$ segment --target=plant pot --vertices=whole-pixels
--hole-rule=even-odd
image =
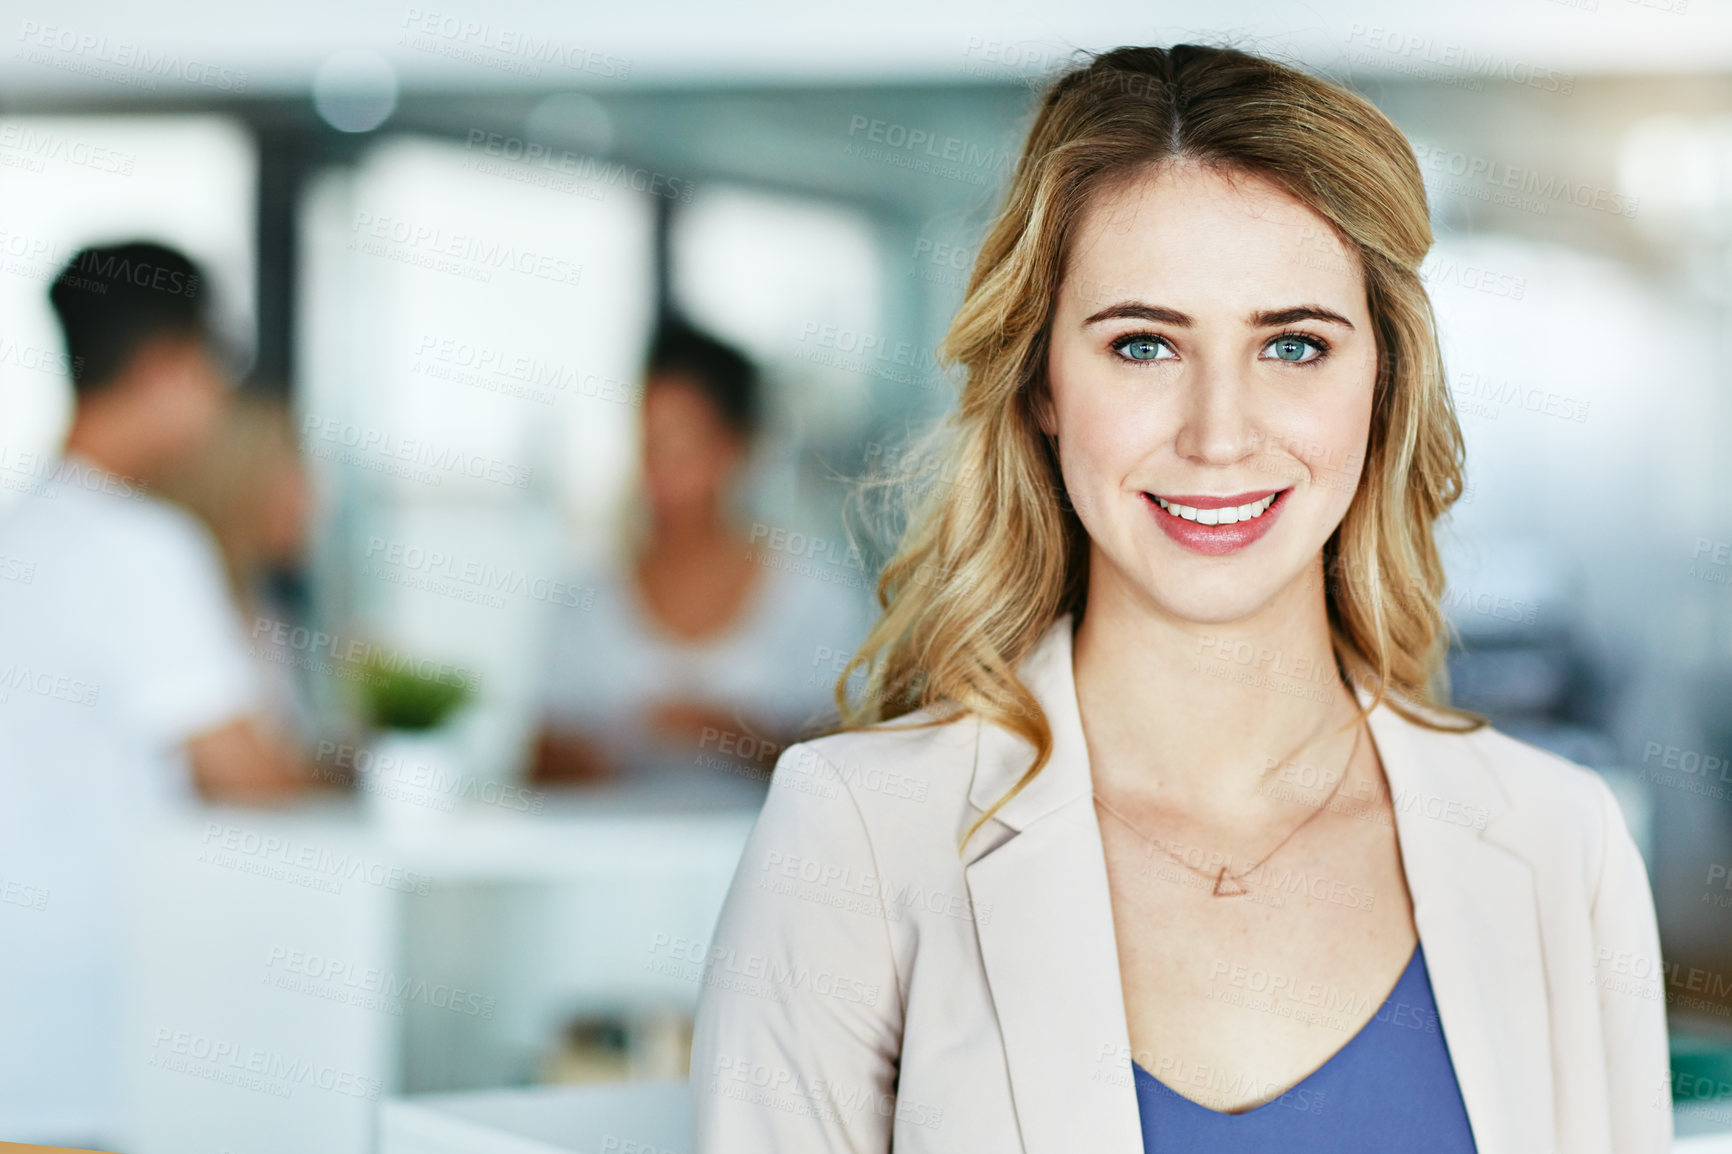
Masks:
[[[368,748],[370,756],[359,761],[357,786],[371,821],[394,832],[412,833],[433,831],[448,824],[456,813],[461,793],[462,774],[458,756],[448,731],[442,727],[430,730],[386,730],[379,732]]]

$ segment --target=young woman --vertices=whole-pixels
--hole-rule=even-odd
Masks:
[[[1358,95],[1235,50],[1185,46],[1112,51],[1059,80],[1047,95],[946,345],[968,376],[949,429],[951,462],[879,584],[884,613],[859,654],[870,679],[844,730],[785,751],[710,946],[691,1062],[699,1151],[1343,1152],[1661,1154],[1672,1138],[1662,991],[1620,977],[1657,971],[1658,940],[1645,870],[1609,790],[1595,774],[1485,728],[1438,700],[1445,635],[1433,524],[1460,493],[1462,452],[1419,267],[1431,241],[1419,167],[1400,131]]]
[[[757,546],[733,499],[763,420],[757,369],[741,352],[703,332],[678,322],[659,331],[647,357],[640,421],[641,507],[625,551],[580,574],[573,586],[591,592],[583,604],[554,606],[542,682],[542,728],[533,754],[532,778],[546,785],[615,783],[689,807],[755,807],[762,804],[773,757],[730,756],[735,749],[779,748],[835,719],[824,680],[811,677],[815,650],[850,653],[869,630],[868,603],[853,588],[809,580]]]

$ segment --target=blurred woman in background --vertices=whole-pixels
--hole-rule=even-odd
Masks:
[[[852,652],[867,630],[865,595],[796,568],[794,558],[757,550],[734,508],[738,482],[763,423],[759,375],[739,351],[689,326],[673,324],[658,333],[646,363],[641,429],[643,518],[628,557],[577,582],[593,594],[583,605],[556,607],[544,676],[543,727],[534,751],[534,779],[547,784],[617,781],[706,803],[756,805],[780,748],[804,729],[834,717],[830,655]]]

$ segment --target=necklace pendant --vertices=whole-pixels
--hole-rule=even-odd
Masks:
[[[1229,874],[1224,866],[1219,871],[1212,893],[1213,897],[1242,896],[1247,894],[1248,890]]]

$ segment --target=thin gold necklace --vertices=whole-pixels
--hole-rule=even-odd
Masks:
[[[1242,896],[1250,892],[1241,882],[1269,860],[1325,809],[1339,791],[1356,756],[1364,726],[1362,721],[1356,726],[1354,740],[1342,772],[1326,798],[1263,857],[1246,869],[1237,873],[1230,873],[1224,865],[1213,875],[1199,869],[1168,849],[1158,840],[1150,837],[1096,792],[1093,797],[1110,814],[1156,848],[1192,872],[1214,882],[1211,896],[1218,897]]]

